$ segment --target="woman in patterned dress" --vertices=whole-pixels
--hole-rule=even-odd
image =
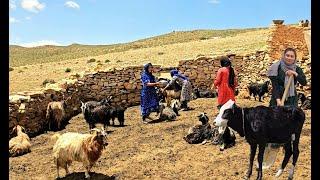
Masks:
[[[188,103],[191,99],[192,95],[192,88],[191,83],[188,78],[178,72],[179,71],[175,69],[170,71],[170,74],[173,79],[168,84],[162,91],[166,90],[166,89],[174,83],[176,83],[182,86],[181,95],[180,97],[181,107],[184,111],[190,110],[194,109],[189,107],[188,108]]]
[[[141,111],[143,123],[149,123],[146,121],[146,117],[147,118],[152,120],[149,116],[151,112],[158,112],[159,110],[159,100],[156,91],[155,86],[159,86],[159,82],[155,82],[155,77],[152,73],[153,71],[153,67],[151,63],[149,63],[144,66],[144,70],[141,76],[142,85],[143,85],[141,92]]]

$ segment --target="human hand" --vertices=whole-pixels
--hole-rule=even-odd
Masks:
[[[287,72],[286,70],[286,75],[291,76],[291,75],[298,76],[298,73],[292,70],[288,70]]]
[[[277,106],[284,106],[284,105],[279,98],[278,100],[277,98],[276,103],[277,101]]]

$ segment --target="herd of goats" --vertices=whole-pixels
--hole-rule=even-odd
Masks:
[[[311,100],[302,93],[299,94],[300,107],[296,108],[292,107],[273,107],[260,106],[248,108],[242,108],[238,106],[231,100],[221,107],[220,111],[215,120],[215,128],[210,128],[209,119],[205,113],[201,113],[198,117],[201,124],[193,126],[189,129],[188,133],[183,139],[190,144],[205,143],[210,141],[214,144],[222,144],[220,150],[230,147],[235,146],[235,136],[234,131],[238,132],[241,137],[245,137],[251,148],[249,168],[244,178],[249,179],[252,173],[253,162],[257,147],[259,147],[258,160],[259,164],[258,173],[258,179],[262,179],[262,166],[263,156],[265,148],[268,143],[276,143],[282,145],[285,151],[285,156],[281,166],[276,176],[280,176],[289,160],[293,154],[293,167],[289,172],[289,179],[293,178],[294,169],[299,153],[298,147],[300,135],[305,118],[305,115],[302,109],[311,109]],[[124,126],[126,107],[118,105],[111,105],[112,97],[111,96],[100,101],[95,101],[81,102],[81,110],[85,120],[89,124],[90,134],[84,134],[69,132],[62,134],[55,134],[51,137],[51,141],[55,143],[53,147],[53,152],[54,162],[57,167],[57,176],[59,179],[59,168],[61,167],[65,169],[66,174],[69,174],[68,167],[74,161],[82,162],[85,168],[85,177],[90,178],[89,173],[92,167],[101,155],[104,148],[108,145],[107,138],[106,127],[115,124],[114,119],[118,119],[120,126]],[[159,89],[157,90],[160,100],[160,111],[158,115],[159,119],[170,121],[175,120],[181,105],[179,101],[181,90],[181,86],[175,84],[163,92]],[[18,124],[13,130],[18,134],[9,140],[9,153],[11,157],[19,156],[29,152],[31,147],[30,139],[27,134],[23,132],[24,128]],[[48,104],[46,117],[48,121],[48,129],[56,131],[61,129],[61,123],[65,115],[65,101],[51,102]],[[253,95],[256,101],[256,96],[261,100],[265,94],[270,92],[270,83],[268,81],[262,84],[254,83],[249,85],[247,89],[249,96]],[[210,90],[206,90],[195,88],[193,94],[194,98],[213,98],[217,96],[217,93]],[[170,80],[162,78],[158,80],[165,86]],[[101,128],[94,127],[98,123],[104,124]]]

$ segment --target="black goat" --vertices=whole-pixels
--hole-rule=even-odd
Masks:
[[[125,122],[124,113],[126,109],[126,108],[122,106],[111,106],[110,109],[110,116],[111,114],[110,118],[112,119],[112,124],[114,127],[114,122],[115,118],[117,118],[119,122],[120,126],[124,126],[124,120]]]
[[[311,100],[308,96],[307,98],[303,93],[298,93],[298,106],[303,109],[311,109]]]
[[[305,115],[302,109],[288,106],[282,107],[277,106],[273,107],[260,106],[248,108],[242,108],[235,105],[233,101],[230,100],[220,108],[220,114],[222,114],[219,119],[215,120],[217,126],[224,126],[226,125],[238,132],[240,136],[245,138],[250,145],[251,150],[249,168],[244,178],[249,179],[252,173],[253,162],[257,147],[259,145],[258,161],[259,165],[258,175],[257,179],[262,179],[262,164],[265,148],[267,143],[271,143],[284,144],[285,154],[281,167],[276,175],[277,177],[280,176],[287,164],[292,154],[293,156],[293,168],[289,172],[288,180],[293,178],[294,170],[299,154],[299,142],[300,136],[305,119]]]
[[[89,117],[84,119],[87,120],[85,121],[89,124],[89,128],[90,130],[94,128],[96,123],[100,123],[104,125],[104,128],[106,128],[106,126],[110,126],[111,112],[111,107],[106,105],[101,105],[92,109],[92,111],[91,111],[88,109],[85,110],[85,117]]]
[[[209,90],[205,90],[198,88],[194,88],[193,91],[195,92],[193,92],[195,96],[195,98],[213,98],[217,97],[217,93]]]
[[[212,133],[210,124],[208,122],[209,118],[207,117],[206,113],[201,113],[198,117],[200,122],[203,124],[199,125],[196,125],[190,128],[187,135],[182,138],[190,144],[206,143],[204,142],[212,137]]]
[[[251,97],[252,94],[256,101],[256,97],[258,94],[259,98],[259,102],[263,102],[261,101],[261,97],[263,100],[263,96],[264,94],[269,92],[268,87],[270,83],[270,81],[266,81],[266,82],[262,84],[254,83],[251,84],[247,86],[249,93]]]

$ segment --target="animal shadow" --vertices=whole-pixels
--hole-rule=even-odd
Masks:
[[[117,179],[115,175],[109,176],[105,175],[100,173],[90,172],[90,180],[115,180]],[[72,173],[62,178],[59,178],[59,180],[86,180],[85,177],[85,173],[83,172],[74,172],[76,173]]]
[[[163,122],[172,122],[170,120],[160,119],[154,119],[156,120],[149,121],[148,124],[153,124]],[[174,121],[173,119],[172,121]]]
[[[124,125],[122,126],[118,124],[114,124],[116,125],[109,125],[112,127],[125,127],[129,125]]]

